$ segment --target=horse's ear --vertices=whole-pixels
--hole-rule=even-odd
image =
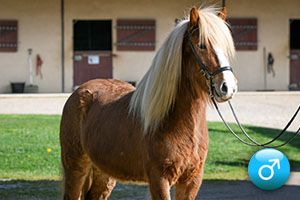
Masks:
[[[226,19],[227,11],[225,6],[220,13],[219,12],[218,16],[225,21]]]
[[[199,13],[196,7],[193,7],[190,12],[190,18],[189,27],[191,28],[198,27],[199,15]]]

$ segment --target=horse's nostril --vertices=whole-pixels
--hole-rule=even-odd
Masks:
[[[226,94],[228,91],[227,84],[224,82],[221,87],[221,91]]]
[[[235,88],[233,88],[233,93],[236,93],[237,89]]]

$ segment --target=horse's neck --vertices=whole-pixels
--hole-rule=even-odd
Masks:
[[[206,118],[206,107],[208,100],[208,88],[205,80],[203,76],[198,72],[196,68],[197,64],[193,54],[189,53],[184,53],[183,59],[182,73],[181,80],[178,92],[176,98],[176,104],[180,105],[182,109],[181,111],[190,113],[191,117],[196,118],[202,117]]]
[[[207,99],[203,98],[203,94],[195,92],[192,84],[188,78],[182,77],[180,86],[176,98],[175,104],[173,109],[170,113],[168,118],[169,124],[173,126],[173,131],[180,130],[186,130],[185,133],[190,134],[199,133],[195,130],[203,129],[201,130],[206,129],[206,111]],[[179,134],[183,134],[182,132]]]
[[[180,85],[180,90],[176,98],[176,102],[175,106],[177,106],[180,111],[180,113],[183,113],[187,115],[190,119],[191,120],[199,120],[206,117],[206,107],[207,101],[204,97],[203,94],[196,91],[191,82],[183,80],[185,83]]]

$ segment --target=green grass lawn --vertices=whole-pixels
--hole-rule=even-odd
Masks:
[[[26,180],[31,179],[31,180],[42,179],[59,179],[60,175],[60,157],[59,134],[60,115],[0,115],[0,179],[22,179]]]
[[[0,179],[42,180],[59,180],[61,175],[60,158],[59,131],[60,115],[0,115]],[[243,180],[248,179],[247,170],[247,166],[250,159],[253,154],[261,148],[249,147],[241,143],[229,133],[224,125],[218,122],[208,122],[210,141],[209,151],[205,167],[205,179],[214,179]],[[300,136],[290,144],[278,149],[288,157],[291,165],[291,169],[300,169]],[[279,130],[270,129],[251,126],[245,126],[246,131],[259,142],[265,142],[274,137]],[[237,126],[233,126],[235,131],[239,132]],[[285,136],[280,142],[284,141],[288,136]]]
[[[205,166],[205,179],[217,179],[240,180],[249,179],[247,170],[248,164],[253,154],[262,148],[248,146],[237,140],[227,129],[223,123],[209,122],[208,123],[210,139],[210,144],[207,158]],[[289,144],[279,148],[278,149],[288,157],[291,167],[291,171],[300,169],[300,137],[298,136]],[[274,138],[281,130],[245,125],[244,127],[248,134],[257,141],[261,143],[267,142]],[[280,144],[287,140],[292,133],[287,131],[278,142],[273,143],[273,145]],[[237,125],[230,124],[235,132],[242,137],[242,134]]]

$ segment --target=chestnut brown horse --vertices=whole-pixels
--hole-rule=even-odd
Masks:
[[[231,34],[224,19],[226,14],[224,9],[220,12],[213,8],[206,8],[200,9],[192,8],[189,17],[178,24],[169,35],[157,53],[149,70],[140,82],[136,89],[128,83],[117,80],[92,80],[80,86],[71,96],[66,103],[64,108],[61,122],[60,135],[62,163],[64,171],[64,199],[68,200],[89,199],[107,199],[115,185],[116,181],[148,183],[152,199],[157,200],[170,200],[170,187],[175,184],[175,196],[177,200],[195,198],[202,182],[205,161],[208,149],[209,138],[206,122],[206,106],[209,101],[209,90],[206,80],[202,74],[191,47],[195,47],[196,54],[211,71],[215,71],[224,65],[228,64],[235,52]],[[215,98],[219,102],[226,101],[232,97],[236,91],[236,80],[231,71],[219,71],[221,72],[212,77]]]

